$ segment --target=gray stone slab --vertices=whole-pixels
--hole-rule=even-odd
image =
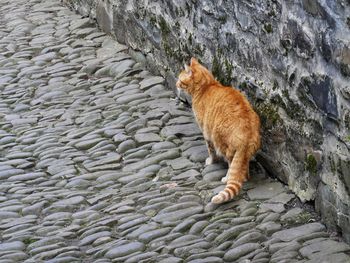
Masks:
[[[19,250],[24,250],[25,248],[25,244],[23,242],[19,241],[14,241],[12,242],[5,242],[0,244],[0,251],[4,251]]]
[[[203,175],[203,180],[210,182],[217,181],[221,181],[222,178],[226,176],[227,170],[228,169],[219,169],[217,170],[213,170],[215,171],[208,172]]]
[[[146,244],[155,239],[159,237],[160,237],[164,236],[170,232],[172,228],[168,227],[164,228],[162,228],[149,231],[142,234],[137,238],[142,242]]]
[[[200,175],[200,174],[197,170],[191,169],[189,170],[188,170],[184,172],[172,177],[172,180],[176,180],[191,179],[195,178],[195,177]]]
[[[284,188],[281,183],[277,182],[272,182],[270,183],[261,183],[256,187],[253,189],[247,191],[248,197],[251,199],[249,200],[269,199],[285,191]]]
[[[123,95],[119,97],[116,99],[116,103],[120,105],[123,104],[128,104],[130,102],[141,99],[147,98],[148,96],[142,93],[139,93],[137,94]]]
[[[182,157],[176,159],[165,162],[173,168],[171,169],[178,170],[179,170],[192,167],[195,165],[186,158]]]
[[[272,235],[273,238],[276,238],[286,242],[291,241],[298,238],[314,233],[314,232],[323,231],[325,230],[325,226],[319,223],[309,223],[311,224],[300,225],[302,226],[294,227],[289,229],[285,229],[277,232]]]
[[[143,243],[137,242],[133,242],[119,246],[114,247],[108,251],[107,252],[105,255],[107,258],[114,258],[126,256],[131,254],[135,252],[140,252],[144,250],[145,246]]]
[[[267,202],[272,203],[279,203],[286,204],[294,198],[295,198],[295,195],[294,194],[290,194],[285,192],[282,192],[282,193],[275,196],[268,200]]]
[[[342,243],[332,240],[321,240],[323,241],[313,243],[301,248],[299,252],[300,252],[302,256],[309,258],[309,259],[320,258],[323,256],[330,254],[333,254],[341,252],[349,252],[350,250],[350,246],[344,243]],[[350,260],[350,256],[348,259]]]
[[[259,244],[255,243],[246,243],[230,250],[225,253],[224,258],[225,261],[234,261],[247,254],[251,252],[260,248],[261,247]]]
[[[201,206],[194,206],[186,208],[180,209],[179,209],[176,211],[165,212],[157,214],[153,219],[154,221],[159,222],[166,222],[177,221],[182,220],[188,217],[199,213],[203,211],[203,207]]]
[[[140,89],[144,90],[149,88],[158,84],[163,84],[164,82],[164,78],[162,77],[155,76],[157,77],[150,77],[145,79],[140,82]]]
[[[155,143],[153,146],[152,144],[152,150],[155,151],[167,149],[171,149],[176,147],[176,145],[174,143],[166,141],[162,142]]]
[[[23,181],[32,180],[34,179],[46,177],[46,173],[42,172],[34,172],[30,173],[26,173],[21,175],[14,175],[7,179],[10,181]]]
[[[164,127],[161,131],[161,135],[164,137],[172,136],[173,135],[188,136],[201,135],[201,131],[199,129],[197,124],[193,123],[189,124],[178,125],[168,126]]]
[[[316,255],[310,260],[305,261],[304,263],[341,263],[350,262],[350,256],[344,253],[333,253],[335,254],[323,255],[325,254]]]
[[[94,139],[90,139],[82,141],[79,142],[75,144],[75,147],[81,150],[86,150],[91,148],[97,144],[98,143],[104,140],[101,138],[96,138]]]
[[[282,214],[281,219],[282,223],[284,221],[288,221],[295,220],[299,214],[300,214],[304,211],[301,208],[297,207],[295,208],[294,208],[290,210],[283,215]]]
[[[160,153],[154,156],[143,160],[137,163],[135,163],[128,165],[123,168],[123,170],[127,172],[129,171],[133,171],[141,169],[150,165],[159,163],[160,161],[170,159],[174,159],[180,155],[179,151],[175,150],[171,150],[163,153]]]
[[[158,134],[152,133],[140,133],[142,134],[137,134],[135,135],[135,139],[137,143],[145,143],[154,142],[158,142],[162,141],[162,139]]]
[[[271,203],[265,202],[261,204],[260,207],[259,211],[261,212],[265,212],[272,211],[277,213],[281,213],[285,211],[286,210],[284,205],[281,203]]]
[[[111,236],[111,232],[107,231],[102,231],[100,232],[99,232],[89,235],[85,237],[80,241],[79,246],[84,246],[88,245],[92,243],[96,240],[103,237],[107,237]]]
[[[23,174],[24,170],[20,169],[14,169],[16,168],[11,169],[7,169],[11,167],[6,168],[8,167],[6,167],[4,170],[0,171],[0,179],[6,179],[12,176],[16,176],[20,174]]]

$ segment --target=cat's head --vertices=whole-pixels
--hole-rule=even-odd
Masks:
[[[176,84],[177,89],[182,89],[192,95],[196,92],[198,91],[205,86],[212,84],[215,80],[213,76],[208,69],[207,69],[202,65],[194,58],[191,58],[190,66],[185,64],[185,68],[181,72],[179,75],[178,80]]]

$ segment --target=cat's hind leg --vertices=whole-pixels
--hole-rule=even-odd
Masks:
[[[218,157],[215,150],[214,146],[210,141],[206,140],[206,143],[208,151],[209,156],[206,160],[205,164],[208,165],[212,164],[217,162],[219,158]]]
[[[226,184],[228,180],[229,176],[229,174],[230,170],[229,169],[224,177],[222,177],[221,182]],[[250,179],[249,170],[249,166],[248,169],[246,176],[243,180],[245,182],[249,180]]]
[[[227,154],[227,160],[229,167],[230,165],[231,164],[235,154],[235,150],[233,154]],[[229,168],[226,174],[221,180],[221,182],[226,184],[229,177],[230,170]]]
[[[228,171],[224,177],[222,177],[221,182],[226,184],[228,180]]]

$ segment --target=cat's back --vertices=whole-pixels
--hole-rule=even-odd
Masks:
[[[252,107],[247,99],[239,90],[232,87],[225,86],[219,85],[212,85],[207,91],[206,96],[203,96],[203,103],[208,106],[204,108],[208,111],[218,110],[222,113],[226,115],[227,114],[241,115],[245,112],[250,114],[255,115]]]
[[[259,140],[260,119],[247,99],[239,90],[231,87],[224,86],[220,85],[211,86],[202,97],[198,109],[194,108],[196,115],[198,121],[203,130],[214,135],[216,130],[221,136],[227,136],[226,132],[231,131],[234,129],[238,132],[243,133],[248,137]]]

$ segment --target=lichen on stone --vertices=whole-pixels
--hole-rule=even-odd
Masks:
[[[350,143],[350,135],[349,135],[347,136],[346,136],[344,140],[345,140],[345,141]]]
[[[226,14],[218,17],[218,21],[223,24],[225,24],[227,21],[227,15]]]
[[[317,161],[314,155],[310,153],[308,154],[307,154],[305,162],[305,169],[313,175],[316,175],[317,171]]]
[[[164,35],[162,36],[167,36],[171,31],[171,30],[166,21],[164,18],[165,17],[159,16],[158,19],[158,24],[160,28],[161,32]]]
[[[217,53],[213,58],[212,65],[212,72],[213,74],[219,82],[223,84],[228,86],[231,85],[232,81],[233,81],[233,76],[232,76],[234,68],[233,64],[230,62],[228,58],[223,58],[222,50],[220,48]]]
[[[331,169],[331,171],[334,175],[336,172],[336,165],[335,161],[332,156],[333,155],[329,155],[328,157],[328,161]]]
[[[271,24],[270,23],[266,23],[264,26],[264,29],[266,33],[273,33],[273,28]]]
[[[263,125],[266,129],[270,129],[279,124],[282,124],[283,122],[278,112],[278,106],[274,104],[267,102],[263,102],[261,103],[257,103],[256,108],[256,110],[260,117]]]
[[[150,23],[152,26],[156,26],[157,22],[157,20],[155,16],[150,16],[149,21],[150,19]]]

